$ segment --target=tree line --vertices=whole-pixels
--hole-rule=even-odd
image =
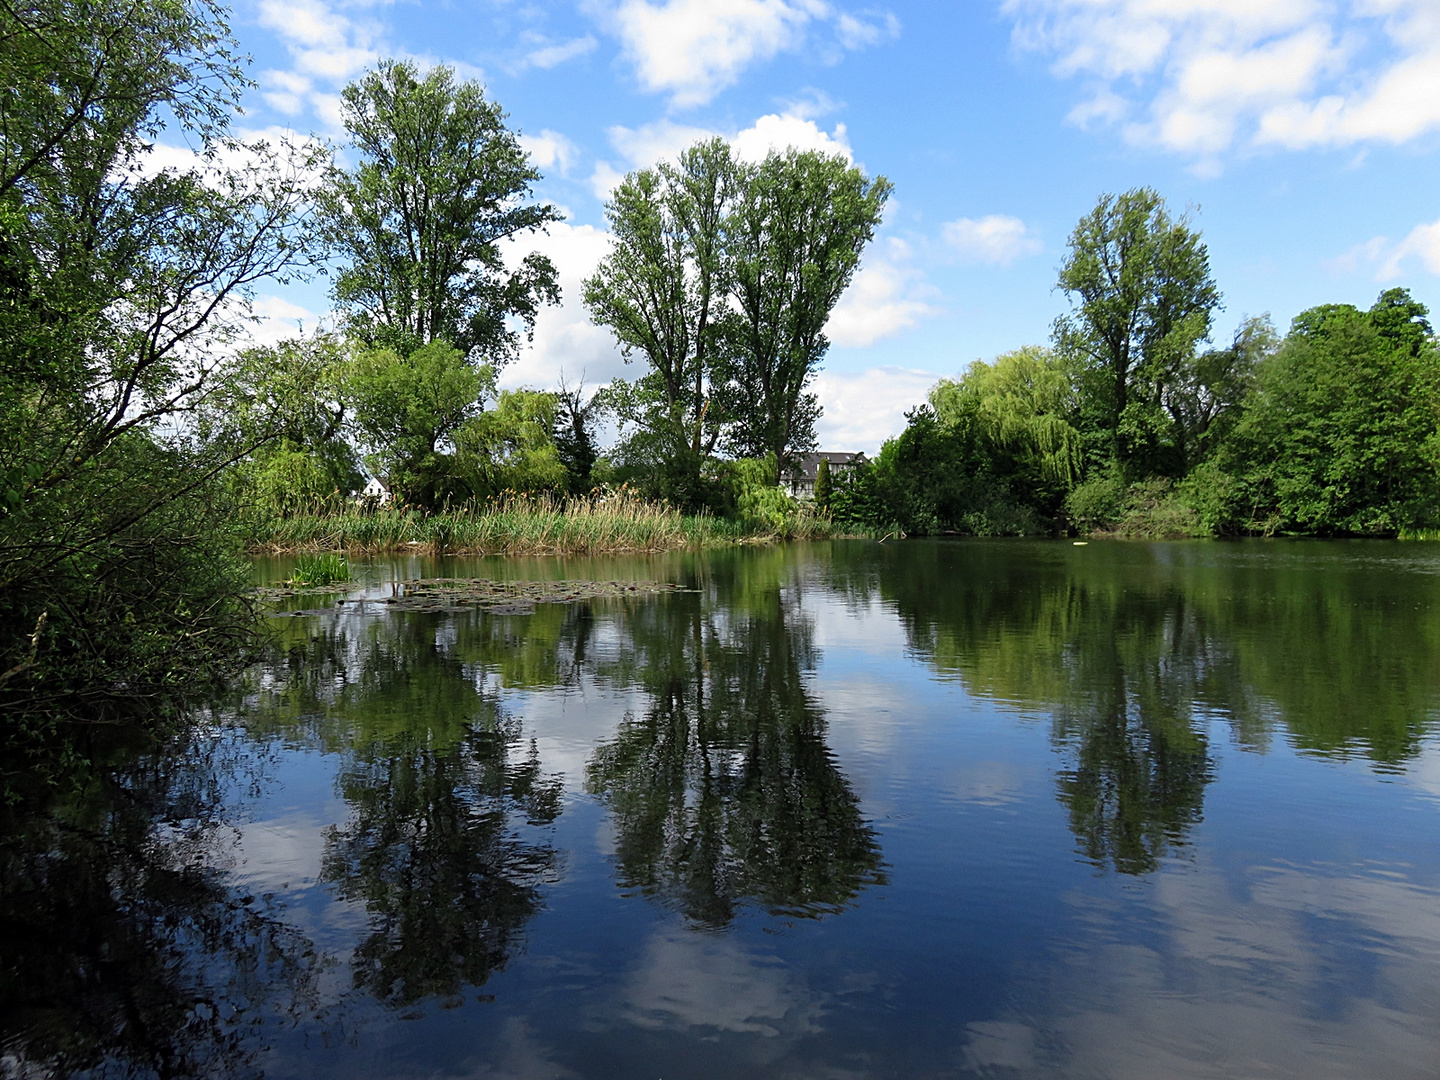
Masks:
[[[1207,347],[1220,298],[1202,238],[1185,215],[1174,216],[1156,191],[1142,188],[1103,197],[1073,230],[1057,280],[1071,307],[1054,322],[1052,341],[973,363],[959,379],[942,379],[870,466],[835,476],[826,503],[837,520],[919,534],[1040,535],[1071,531],[1157,536],[1292,535],[1390,536],[1423,533],[1440,525],[1440,357],[1426,308],[1402,288],[1385,289],[1367,311],[1348,304],[1323,304],[1300,313],[1281,337],[1266,316],[1244,318],[1227,346]]]

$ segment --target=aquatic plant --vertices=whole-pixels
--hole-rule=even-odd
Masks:
[[[341,556],[331,551],[318,554],[301,554],[291,575],[291,583],[304,586],[327,585],[348,582],[351,578],[349,566]]]

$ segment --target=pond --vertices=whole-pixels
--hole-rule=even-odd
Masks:
[[[272,649],[181,745],[116,759],[106,777],[41,820],[10,821],[0,855],[0,1075],[355,1077],[1434,1077],[1440,1069],[1440,547],[1418,543],[906,542],[795,545],[628,558],[402,560],[361,564],[359,592],[278,601],[309,614],[273,619]],[[532,603],[419,610],[386,600],[415,577],[669,583],[679,590],[532,588]],[[285,577],[288,563],[257,563],[257,582]]]

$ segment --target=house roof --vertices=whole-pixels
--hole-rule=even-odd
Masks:
[[[794,481],[814,481],[817,477],[819,463],[822,459],[828,461],[832,469],[837,466],[848,467],[863,464],[868,460],[863,452],[813,452],[800,455],[787,473],[787,479]]]

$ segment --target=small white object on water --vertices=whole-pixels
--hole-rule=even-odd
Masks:
[[[1087,546],[1088,542],[1086,541],[1072,541],[1073,546]]]

